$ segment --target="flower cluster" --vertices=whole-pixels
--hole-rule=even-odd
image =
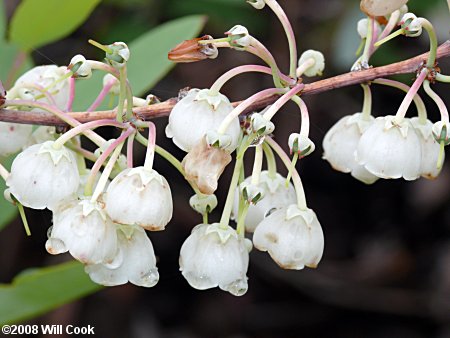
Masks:
[[[244,295],[248,288],[247,272],[252,248],[266,252],[281,268],[298,270],[317,267],[324,252],[324,235],[316,213],[308,206],[296,162],[315,151],[315,145],[309,136],[309,112],[302,98],[303,78],[321,76],[325,68],[325,58],[319,51],[306,50],[298,58],[294,33],[285,13],[275,0],[248,0],[255,9],[271,8],[283,24],[289,44],[290,66],[288,75],[282,72],[268,49],[243,26],[237,25],[226,32],[224,37],[216,39],[208,35],[181,43],[169,53],[169,58],[178,62],[191,62],[218,57],[218,47],[252,53],[266,62],[268,66],[246,65],[234,68],[219,77],[210,88],[183,90],[171,111],[165,133],[177,147],[186,153],[182,161],[157,145],[155,124],[137,118],[134,108],[158,103],[154,96],[134,97],[127,76],[127,63],[132,54],[124,42],[105,45],[89,41],[105,52],[105,63],[87,59],[80,54],[73,57],[68,67],[39,66],[24,74],[6,94],[0,91],[0,105],[9,109],[50,112],[71,127],[64,133],[52,127],[40,127],[35,130],[29,125],[0,123],[0,157],[21,151],[15,158],[10,173],[0,164],[0,174],[8,187],[4,196],[20,208],[49,209],[53,214],[53,225],[48,229],[47,251],[54,255],[68,252],[75,259],[84,264],[86,272],[94,282],[109,286],[131,283],[146,287],[153,287],[159,280],[154,249],[146,231],[163,231],[172,218],[173,206],[171,189],[166,178],[153,168],[155,152],[167,160],[183,175],[195,193],[188,202],[203,217],[201,222],[191,222],[193,230],[180,249],[179,265],[182,275],[192,287],[202,290],[217,287],[236,296]],[[412,37],[428,31],[431,48],[427,62],[419,67],[416,80],[411,87],[389,79],[379,79],[363,84],[364,100],[361,112],[341,118],[328,132],[323,140],[324,158],[337,170],[347,173],[370,185],[380,178],[413,180],[420,177],[435,178],[442,168],[444,146],[449,144],[450,125],[446,106],[429,85],[435,78],[436,39],[432,26],[427,20],[407,12],[406,1],[361,1],[361,9],[369,16],[358,22],[357,27],[364,49],[352,67],[352,72],[369,68],[370,57],[381,44],[400,34]],[[82,124],[70,116],[75,89],[75,79],[88,79],[94,70],[106,72],[100,93],[87,111],[94,111],[108,94],[117,100],[116,119],[100,119]],[[235,106],[221,91],[223,85],[232,78],[246,72],[264,73],[273,76],[274,86],[256,93]],[[371,88],[373,84],[387,85],[408,91],[395,116],[372,117]],[[272,120],[289,100],[295,103],[301,116],[301,125],[285,139],[291,158],[272,137],[277,127]],[[234,158],[234,169],[220,221],[209,221],[210,213],[219,204],[215,195],[222,174]],[[434,124],[427,118],[425,105],[417,93],[421,86],[436,103],[441,113],[441,120]],[[136,141],[147,147],[144,165],[134,165],[133,148]],[[116,139],[106,140],[94,131],[103,126],[115,127],[121,133]],[[249,148],[255,149],[251,176],[245,177],[243,163]],[[253,108],[257,103],[276,95],[274,103],[257,112]],[[80,141],[81,136],[93,142],[97,148],[93,153],[83,148]],[[405,113],[414,100],[419,117],[406,118]],[[285,177],[278,172],[276,156],[280,158],[286,168]],[[402,28],[390,35],[396,24]],[[148,139],[141,134],[144,129],[148,129]],[[374,16],[385,18],[376,22]],[[126,143],[126,155],[121,152]],[[268,167],[263,170],[264,158]]]

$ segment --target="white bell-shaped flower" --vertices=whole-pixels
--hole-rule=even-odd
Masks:
[[[359,164],[364,166],[371,173],[381,178],[389,179],[393,179],[402,177],[406,180],[415,180],[421,176],[421,165],[422,159],[420,139],[408,119],[404,119],[401,123],[397,123],[394,116],[377,117],[374,122],[363,134],[358,145],[356,153],[356,159]]]
[[[261,9],[264,8],[265,4],[265,1],[263,0],[247,0],[247,4],[248,3],[253,6],[253,7],[257,9]]]
[[[41,91],[31,85],[36,85],[45,88],[49,88],[48,91],[52,96],[58,108],[64,110],[67,106],[69,98],[69,79],[60,80],[66,75],[67,67],[63,66],[59,67],[55,65],[45,65],[41,66],[35,67],[19,77],[12,88],[8,92],[7,97],[11,99],[19,98],[20,99],[35,100],[39,102],[43,102],[49,104],[53,103],[43,96]]]
[[[91,61],[86,59],[83,55],[79,54],[77,54],[72,58],[68,67],[73,73],[73,76],[76,78],[89,79],[92,75],[92,68]]]
[[[72,256],[79,261],[85,264],[111,264],[115,259],[118,247],[116,228],[112,221],[108,217],[99,202],[93,202],[87,199],[80,200],[76,199],[62,204],[53,211],[53,225],[49,234],[49,238],[46,243],[46,249],[51,254],[59,254],[69,251]]]
[[[239,236],[234,229],[229,226],[225,227],[221,227],[217,222],[213,224],[199,224],[193,229],[191,234],[182,245],[179,262],[182,273],[190,285],[195,288],[201,290],[217,287],[236,296],[240,296],[246,293],[248,287],[246,275],[249,261],[249,251],[251,248],[251,243],[249,240]]]
[[[355,155],[356,150],[362,135],[369,127],[375,119],[371,116],[364,118],[360,112],[350,116],[346,116],[342,118],[328,131],[323,140],[323,159],[327,160],[335,170],[345,173],[349,173],[357,179],[367,184],[372,184],[379,178],[370,173],[362,166],[356,162]]]
[[[169,122],[166,128],[166,136],[173,139],[173,142],[181,149],[188,152],[203,138],[208,131],[213,130],[217,130],[224,119],[233,109],[233,107],[227,97],[221,94],[212,95],[208,89],[198,90],[200,89],[191,89],[184,98],[181,99],[173,108],[169,117]],[[240,126],[239,119],[236,117],[229,126],[226,132],[231,138],[230,145],[225,148],[230,152],[236,149],[240,132]]]
[[[126,224],[131,225],[136,224],[148,230],[154,231],[163,230],[172,217],[173,208],[171,191],[167,180],[153,169],[148,170],[143,167],[125,169],[117,176],[113,180],[109,185],[105,197],[106,211],[113,221],[120,224]]]
[[[259,224],[254,233],[253,240],[255,248],[262,251],[267,251],[275,262],[282,268],[299,270],[304,268],[304,266],[315,268],[321,260],[324,248],[324,238],[321,226],[316,215],[311,209],[303,210],[299,209],[297,205],[293,204],[273,212]]]
[[[246,47],[250,46],[252,41],[252,37],[249,33],[246,27],[245,27],[241,25],[235,25],[235,26],[225,33],[231,40],[230,43],[229,41],[230,46],[240,49],[244,49]]]
[[[0,122],[0,157],[4,157],[17,152],[23,148],[26,144],[29,138],[32,133],[32,127],[31,125]]]
[[[112,83],[112,87],[110,88],[109,92],[115,95],[119,95],[120,93],[120,83],[118,79],[114,76],[112,74],[108,73],[103,78],[103,87],[107,86],[108,84]]]
[[[54,141],[48,141],[42,144],[32,145],[17,155],[12,164],[11,171],[6,183],[9,187],[11,192],[19,202],[25,206],[36,209],[41,209],[48,208],[52,210],[63,200],[77,192],[80,179],[76,161],[73,155],[67,148],[63,147],[56,149],[53,145]]]
[[[118,244],[118,250],[115,261],[111,264],[102,264],[86,265],[85,270],[95,283],[107,286],[112,286],[121,285],[129,282],[138,286],[147,287],[153,287],[159,281],[159,274],[156,265],[156,259],[152,243],[143,229],[137,226],[128,226],[120,225],[117,230]],[[121,262],[118,266],[116,261]]]
[[[262,171],[260,175],[260,180],[258,185],[264,192],[264,198],[260,200],[257,204],[250,205],[245,219],[245,230],[249,232],[254,232],[259,223],[272,211],[285,207],[296,202],[296,195],[294,187],[291,182],[286,188],[286,178],[277,173],[272,178],[268,171]],[[236,189],[233,207],[233,215],[235,219],[238,215],[239,201],[239,192],[237,187]],[[244,180],[244,183],[250,183],[252,178],[251,175]]]
[[[421,145],[421,152],[422,156],[421,165],[421,176],[428,179],[436,179],[440,172],[442,167],[438,166],[438,160],[440,149],[440,145],[436,141],[432,133],[433,123],[427,119],[425,123],[421,123],[419,118],[415,117],[410,120],[419,137]],[[444,152],[442,155],[445,156]]]
[[[363,12],[369,15],[374,17],[379,16],[384,16],[388,15],[396,10],[400,8],[408,2],[408,0],[361,0],[360,7]]]

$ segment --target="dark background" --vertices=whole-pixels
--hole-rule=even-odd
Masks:
[[[174,218],[163,233],[149,233],[159,260],[160,282],[150,290],[131,285],[109,288],[33,320],[29,323],[54,324],[93,325],[98,337],[268,337],[434,337],[445,338],[450,337],[450,185],[449,167],[446,162],[439,178],[434,181],[379,180],[372,186],[366,186],[348,175],[333,171],[327,162],[321,159],[321,142],[327,130],[341,117],[361,110],[362,92],[358,85],[305,98],[311,117],[311,136],[317,150],[297,165],[304,184],[309,206],[317,213],[325,234],[325,252],[321,263],[316,270],[285,271],[277,267],[268,255],[255,250],[250,254],[249,289],[246,295],[238,298],[217,289],[202,291],[192,289],[178,271],[179,249],[192,228],[202,220],[189,207],[188,200],[192,193],[178,173],[160,158],[156,157],[155,168],[166,176],[171,184],[174,201]],[[189,14],[208,14],[209,20],[203,32],[218,37],[235,24],[243,24],[272,51],[282,69],[288,69],[287,44],[281,26],[268,8],[258,12],[241,0],[135,0],[131,1],[109,0],[102,3],[84,25],[69,37],[32,53],[36,64],[57,63],[65,66],[77,52],[101,60],[101,54],[87,44],[88,37],[103,42],[128,41],[160,23]],[[325,78],[348,71],[354,60],[354,52],[359,43],[356,24],[361,15],[358,1],[320,0],[280,0],[294,26],[300,51],[311,48],[323,51],[326,57]],[[51,222],[51,213],[27,210],[34,236],[26,238],[18,219],[1,232],[0,243],[3,254],[0,258],[0,282],[7,283],[23,269],[60,262],[71,257],[52,257],[45,252],[46,231]],[[235,51],[221,50],[218,59],[194,64],[179,65],[150,92],[164,99],[176,96],[179,89],[187,86],[202,88],[210,86],[219,75],[237,65],[260,62],[254,56]],[[425,32],[419,39],[398,38],[380,49],[371,61],[374,66],[410,57],[429,49]],[[450,26],[448,7],[444,0],[434,1],[410,0],[410,7],[436,24],[440,43],[448,38]],[[271,86],[270,76],[248,74],[232,81],[222,90],[233,101],[246,98],[257,91]],[[403,97],[402,91],[373,85],[374,115],[395,114]],[[298,130],[300,120],[296,105],[288,104],[277,116],[276,139],[286,148],[288,134]],[[167,119],[157,119],[158,142],[180,158],[184,155],[163,135]],[[210,218],[218,220],[233,168],[229,167],[220,181],[218,211]],[[438,121],[439,115],[436,106],[423,94],[431,120]],[[437,84],[434,88],[449,102],[448,85]],[[450,73],[450,63],[443,60],[440,64],[443,73]],[[6,1],[10,14],[16,5],[16,1]],[[410,85],[413,75],[398,77]],[[413,106],[408,114],[416,114]]]

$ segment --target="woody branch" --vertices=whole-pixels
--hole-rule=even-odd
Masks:
[[[306,85],[301,93],[302,96],[318,94],[335,89],[357,84],[369,82],[377,78],[401,74],[415,73],[426,61],[428,53],[424,53],[415,57],[399,62],[384,66],[353,72],[343,74],[311,83]],[[44,125],[65,126],[65,123],[50,113],[46,112],[34,112],[16,110],[0,109],[0,121],[18,123]],[[160,103],[142,107],[134,108],[133,112],[139,119],[148,120],[169,115],[173,107],[177,103],[177,98],[172,98]],[[70,116],[82,123],[102,119],[114,119],[116,115],[115,109],[106,111],[84,112],[70,112]],[[279,96],[269,96],[257,101],[248,108],[246,112],[257,110],[273,103]],[[450,40],[446,40],[437,50],[437,59],[444,58],[450,56]],[[241,101],[233,102],[234,106],[238,105]]]

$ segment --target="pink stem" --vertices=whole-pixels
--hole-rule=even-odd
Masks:
[[[104,86],[99,94],[95,100],[87,110],[89,112],[91,112],[95,110],[103,101],[106,96],[109,92],[112,87],[116,82],[115,80],[111,80]]]
[[[134,138],[134,134],[127,139],[127,167],[129,168],[133,168],[133,154]]]
[[[89,130],[104,126],[112,126],[120,128],[125,128],[126,124],[118,122],[112,119],[102,119],[100,120],[92,121],[79,125],[68,131],[59,137],[55,142],[55,146],[62,146],[68,141],[79,134]]]
[[[77,120],[75,119],[65,112],[64,112],[55,106],[49,105],[41,102],[26,100],[5,100],[5,106],[27,106],[35,108],[39,108],[47,111],[53,114],[71,126],[75,127],[82,124]],[[90,130],[88,130],[83,133],[87,137],[98,146],[101,146],[105,141],[101,136]]]
[[[75,78],[71,77],[70,77],[68,81],[69,83],[69,99],[67,105],[66,111],[72,111],[73,104],[75,96]]]
[[[50,104],[56,107],[57,107],[54,97],[50,94],[48,90],[47,90],[42,86],[37,84],[31,83],[23,83],[24,86],[38,90],[40,93],[46,97]]]
[[[234,77],[241,74],[249,72],[258,72],[267,74],[272,75],[272,71],[269,67],[258,65],[242,65],[244,66],[239,66],[232,69],[228,71],[218,78],[211,87],[209,91],[215,92],[219,92],[224,84]],[[281,79],[287,83],[292,82],[292,79],[287,76],[283,74],[279,74]]]
[[[417,92],[426,78],[428,71],[424,68],[420,73],[407,93],[402,102],[396,114],[395,120],[399,123],[403,120],[410,105]]]
[[[242,102],[229,113],[222,122],[218,129],[218,134],[224,134],[226,131],[230,123],[256,101],[263,99],[265,97],[283,93],[286,90],[282,88],[269,88],[271,89],[266,89],[259,92],[251,96]]]
[[[125,141],[131,134],[135,132],[134,128],[130,127],[108,146],[95,162],[92,168],[86,184],[85,191],[85,195],[92,195],[92,190],[93,184],[95,181],[96,176],[102,166],[106,160],[116,147]]]
[[[144,166],[144,168],[150,171],[152,170],[153,163],[154,159],[155,148],[156,140],[156,128],[154,123],[153,122],[149,122],[148,124],[149,128],[148,140],[147,151]]]
[[[268,109],[264,115],[264,116],[267,120],[271,120],[273,117],[285,103],[286,103],[295,95],[303,89],[304,85],[305,84],[298,84],[295,86],[282,96]]]
[[[300,176],[295,168],[292,168],[291,161],[288,155],[284,151],[279,144],[270,137],[266,137],[265,140],[281,159],[288,171],[292,173],[292,181],[293,181],[297,197],[298,206],[302,211],[307,209],[306,199],[302,182]]]
[[[379,33],[377,28],[376,21],[374,18],[372,21],[372,37],[369,48],[369,56],[370,56],[374,53],[375,49],[374,45],[378,39],[378,33]]]

